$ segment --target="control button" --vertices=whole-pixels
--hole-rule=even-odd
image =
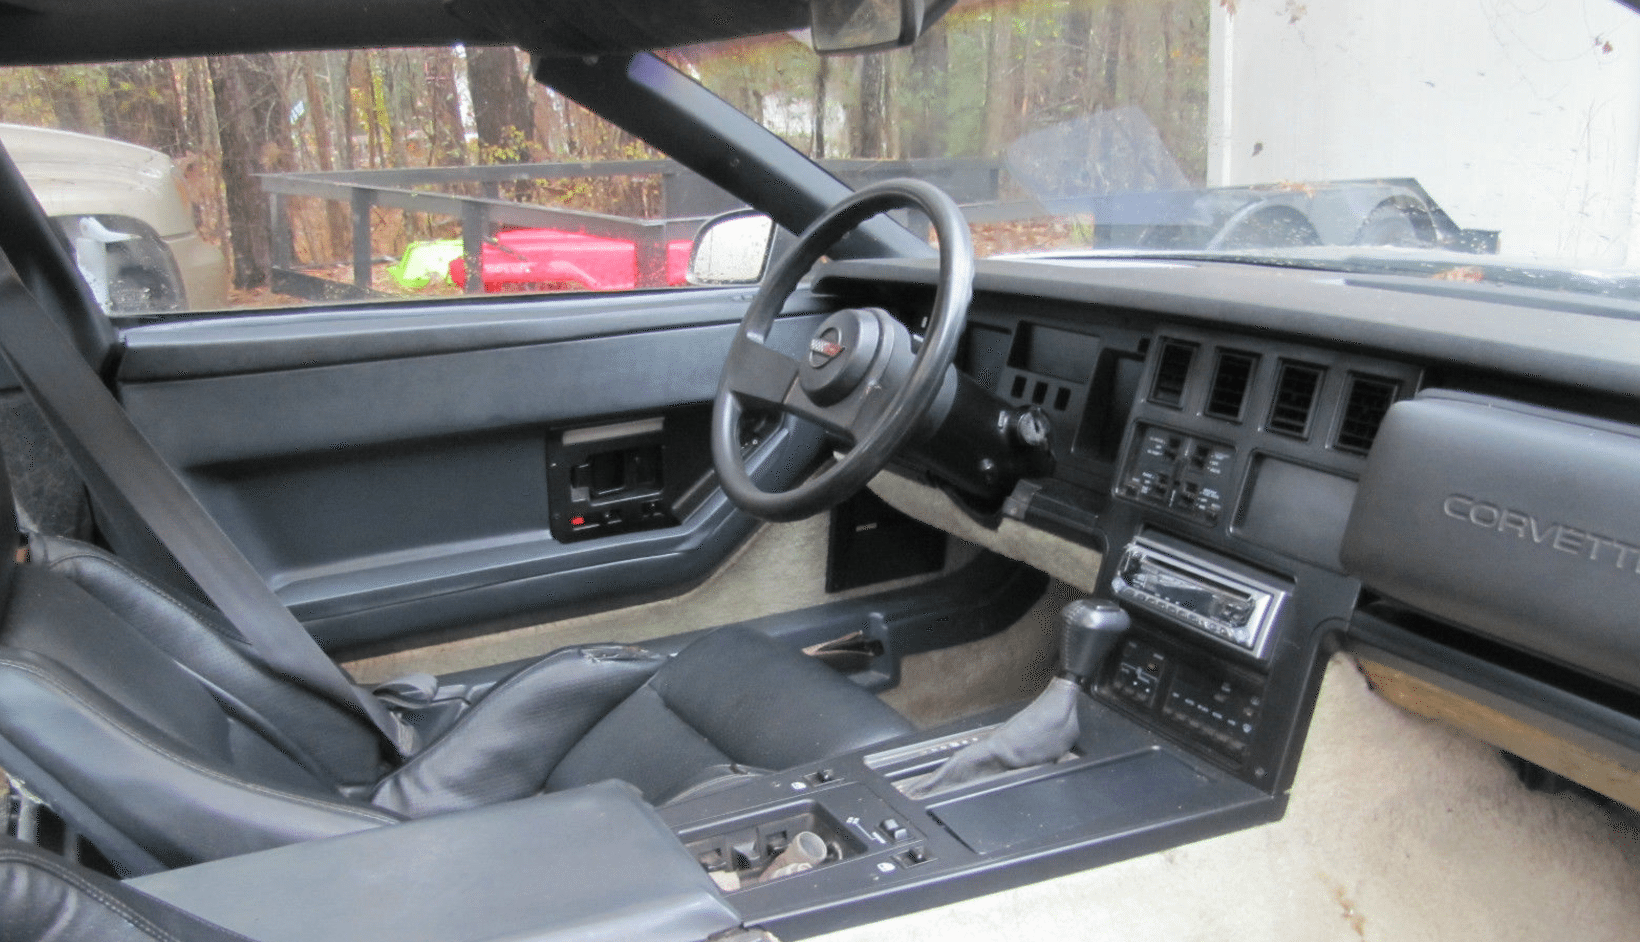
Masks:
[[[894,818],[889,818],[882,821],[879,826],[879,831],[893,842],[897,843],[910,838],[910,830]]]
[[[834,770],[828,768],[819,770],[808,774],[803,778],[809,785],[818,786],[828,784],[838,781],[839,777]]]
[[[925,847],[919,846],[911,848],[899,856],[899,858],[905,866],[915,866],[926,862],[930,859],[930,855]]]

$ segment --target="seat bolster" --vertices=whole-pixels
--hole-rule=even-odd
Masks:
[[[202,920],[132,888],[11,839],[0,837],[0,938],[12,942],[52,942],[56,940],[95,939],[101,942],[247,942],[242,936]]]
[[[164,733],[45,658],[24,651],[0,649],[0,735],[82,803],[97,810],[111,826],[153,854],[165,866],[181,866],[310,839],[346,833],[402,820],[397,816],[365,804],[350,802],[316,782],[311,790],[271,786],[247,780],[235,770]]]
[[[915,727],[886,704],[836,671],[751,629],[733,625],[710,632],[688,646],[657,673],[650,686],[659,693],[669,709],[737,763],[777,770],[862,748],[915,731]]]
[[[277,675],[218,613],[185,595],[167,590],[121,560],[97,547],[57,537],[30,535],[30,562],[72,582],[136,629],[146,639],[207,684],[220,700],[231,701],[234,714],[305,766],[319,770],[331,781],[356,785],[374,783],[384,771],[378,733],[354,713]]]
[[[445,733],[381,781],[372,798],[377,805],[412,818],[525,797],[541,791],[554,768],[583,735],[652,676],[666,658],[637,648],[609,645],[593,645],[562,649],[495,686]]]
[[[623,701],[584,736],[556,767],[546,782],[550,791],[561,791],[615,778],[639,789],[645,800],[658,806],[705,780],[739,772],[732,759],[669,709],[648,684]]]

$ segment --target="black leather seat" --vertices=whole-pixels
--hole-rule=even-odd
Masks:
[[[717,629],[670,657],[628,647],[591,646],[559,650],[505,679],[405,762],[388,761],[378,732],[358,715],[276,674],[211,610],[165,591],[104,551],[71,541],[32,537],[28,564],[0,557],[0,766],[24,781],[128,873],[142,873],[613,778],[635,784],[653,804],[677,799],[752,771],[783,768],[869,745],[913,729],[900,715],[832,670],[745,627]],[[14,532],[10,494],[0,482],[0,532]]]
[[[112,880],[29,845],[0,836],[0,938],[12,942],[65,942],[69,940],[97,940],[101,942],[247,942],[244,937],[191,915],[120,882]]]

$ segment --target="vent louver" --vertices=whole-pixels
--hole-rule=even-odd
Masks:
[[[1247,391],[1257,360],[1253,355],[1232,351],[1220,351],[1204,414],[1236,422],[1241,419]]]
[[[1313,411],[1323,372],[1321,368],[1300,363],[1282,362],[1278,374],[1276,388],[1266,428],[1272,432],[1302,439],[1308,436]]]
[[[1196,349],[1194,345],[1175,341],[1163,342],[1159,355],[1157,369],[1149,398],[1153,402],[1178,408],[1182,406],[1184,392]]]
[[[1357,376],[1352,378],[1345,404],[1344,413],[1334,442],[1339,449],[1364,454],[1368,452],[1390,407],[1394,403],[1399,385],[1393,381],[1374,377]]]

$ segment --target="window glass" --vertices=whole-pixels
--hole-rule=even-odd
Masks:
[[[612,125],[530,79],[527,57],[512,49],[454,47],[263,54],[0,70],[0,138],[73,248],[79,267],[106,310],[119,317],[191,310],[276,308],[320,302],[523,292],[605,291],[682,285],[692,236],[703,219],[739,205],[734,199]],[[469,255],[476,257],[482,276],[468,279]]]
[[[1307,3],[1290,0],[965,0],[909,48],[854,57],[816,58],[796,36],[779,35],[682,50],[671,55],[678,66],[853,184],[884,174],[909,173],[943,185],[968,211],[979,254],[1050,253],[1073,265],[1096,254],[1168,254],[1561,289],[1640,297],[1640,12],[1615,0],[1377,0],[1371,3]]]

